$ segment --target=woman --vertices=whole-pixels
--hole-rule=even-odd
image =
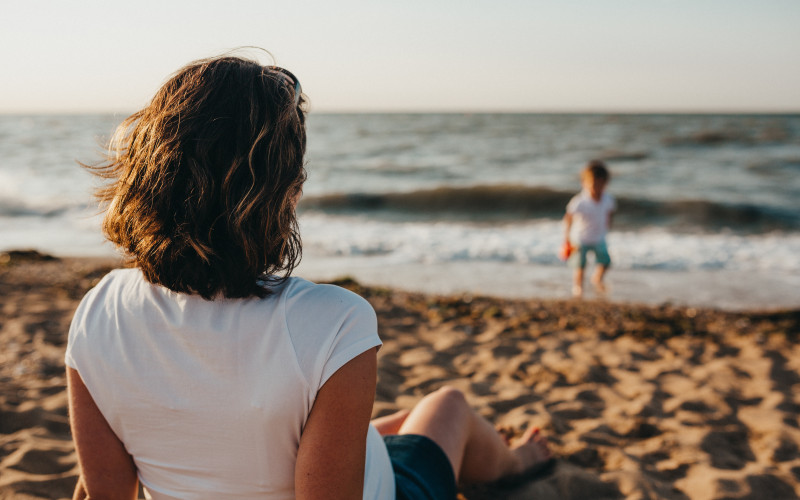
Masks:
[[[516,447],[509,447],[486,420],[469,408],[460,392],[446,387],[424,398],[416,408],[370,422],[376,384],[378,339],[375,313],[364,299],[344,289],[289,277],[301,254],[295,211],[305,177],[305,99],[298,79],[286,70],[239,57],[225,56],[194,62],[178,71],[156,94],[149,105],[124,121],[113,138],[108,162],[92,170],[111,182],[98,195],[107,208],[103,226],[106,237],[126,253],[133,267],[113,271],[85,296],[73,319],[66,356],[71,423],[82,472],[74,498],[135,498],[140,480],[152,499],[455,498],[457,481],[490,481],[535,467],[550,459],[546,441],[531,429]]]

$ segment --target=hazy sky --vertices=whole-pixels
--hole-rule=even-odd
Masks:
[[[298,75],[315,111],[800,111],[800,0],[297,0],[276,2],[271,0],[138,0],[124,3],[116,0],[0,0],[0,112],[57,112],[132,111],[144,105],[167,76],[187,62],[243,45],[256,45],[272,51],[279,63]]]

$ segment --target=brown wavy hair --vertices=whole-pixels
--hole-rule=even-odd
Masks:
[[[273,68],[241,57],[228,55],[196,61],[179,70],[160,88],[148,105],[123,121],[112,138],[106,163],[87,168],[111,181],[96,193],[106,212],[102,227],[107,238],[125,252],[133,265],[141,269],[147,280],[173,290],[212,299],[221,295],[228,298],[261,297],[270,293],[266,283],[286,279],[302,257],[295,207],[306,177],[303,160],[306,144],[304,94],[296,102],[293,83]]]

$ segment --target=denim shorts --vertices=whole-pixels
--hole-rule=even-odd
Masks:
[[[587,254],[590,252],[594,253],[596,264],[608,267],[611,263],[610,255],[609,255],[605,241],[601,241],[593,244],[580,244],[569,259],[569,265],[574,268],[578,268],[582,269],[586,267],[587,259]]]
[[[424,436],[411,434],[383,436],[387,448],[395,475],[396,491],[396,500],[455,500],[457,493],[456,479],[450,461],[442,449],[434,441]]]

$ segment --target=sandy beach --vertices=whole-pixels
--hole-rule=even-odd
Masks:
[[[446,384],[464,390],[471,404],[506,433],[520,434],[530,425],[538,425],[549,438],[557,461],[545,470],[507,483],[460,489],[463,499],[788,499],[800,496],[800,345],[800,310],[733,312],[686,306],[652,306],[594,301],[491,298],[467,295],[436,296],[361,285],[345,279],[337,283],[365,296],[377,310],[384,345],[380,352],[375,417],[412,405],[425,394]],[[8,253],[0,261],[0,499],[69,498],[79,473],[68,424],[63,357],[70,318],[83,293],[118,263],[111,259],[54,259],[36,254]]]

